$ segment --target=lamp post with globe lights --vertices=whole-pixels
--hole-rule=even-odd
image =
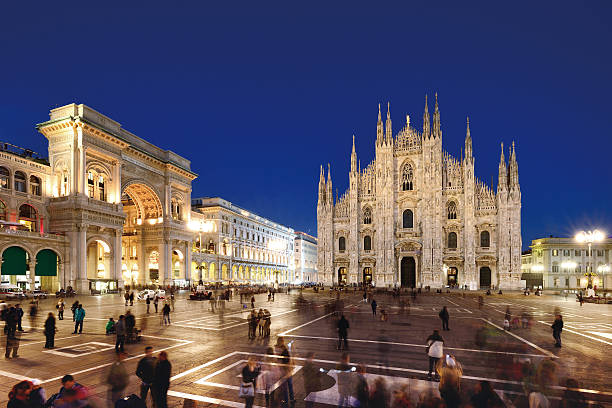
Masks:
[[[597,230],[591,231],[582,231],[576,234],[575,239],[578,243],[587,243],[588,247],[589,256],[590,262],[590,271],[587,266],[587,270],[585,274],[587,278],[587,289],[593,289],[593,277],[597,275],[593,271],[593,263],[592,248],[592,244],[600,242],[604,240],[604,235],[601,231]]]
[[[207,233],[213,231],[213,223],[209,221],[205,221],[202,219],[197,220],[199,221],[193,220],[189,223],[189,228],[194,231],[198,231],[199,235],[199,240],[198,251],[201,255],[202,251],[202,232]],[[203,266],[199,265],[197,268],[199,269],[199,280],[203,280],[202,273]]]

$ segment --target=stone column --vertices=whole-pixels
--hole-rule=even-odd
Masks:
[[[89,285],[87,275],[87,224],[77,226],[76,236],[75,245],[76,248],[75,253],[76,257],[74,265],[73,263],[75,281],[71,283],[74,284],[73,288],[77,293],[82,294],[89,293]]]
[[[122,233],[121,229],[115,229],[113,237],[113,257],[111,263],[113,266],[113,270],[112,279],[117,280],[118,288],[123,290],[124,284],[122,269]],[[127,252],[126,250],[126,259],[129,259],[130,255],[130,249],[129,247]]]
[[[192,253],[191,248],[190,241],[185,241],[183,246],[184,250],[185,270],[185,278],[183,279],[190,281],[191,284],[192,259]]]
[[[171,247],[170,243],[168,239],[164,238],[159,246],[159,285],[169,285],[171,281],[171,276],[172,272],[171,267]]]
[[[29,283],[30,285],[29,290],[34,290],[35,288],[35,272],[36,264],[37,262],[35,258],[31,258],[31,260],[29,264],[29,273],[30,271],[29,278]]]

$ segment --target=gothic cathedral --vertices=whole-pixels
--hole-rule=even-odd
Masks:
[[[348,190],[334,201],[329,164],[326,182],[323,167],[320,172],[317,212],[318,246],[318,280],[325,284],[372,284],[376,286],[427,287],[450,287],[518,289],[520,285],[521,265],[521,196],[514,142],[509,150],[509,163],[505,159],[502,144],[497,191],[475,177],[473,152],[468,118],[464,152],[459,160],[443,150],[440,113],[436,96],[432,127],[426,97],[422,133],[410,126],[409,115],[404,127],[393,137],[389,108],[384,128],[379,107],[374,161],[362,169],[358,162],[353,138]]]

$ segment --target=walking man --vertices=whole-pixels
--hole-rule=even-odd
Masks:
[[[125,315],[120,315],[118,321],[115,325],[116,335],[116,340],[115,349],[116,353],[124,352],[124,347],[126,335],[127,330],[126,329]]]
[[[112,364],[108,374],[107,381],[110,386],[108,393],[111,406],[114,407],[116,402],[123,397],[124,392],[129,383],[129,376],[123,362],[128,354],[122,351],[117,356],[117,360]]]
[[[376,316],[377,303],[375,299],[372,298],[371,302],[371,306],[372,310],[374,316]]]
[[[78,328],[78,333],[81,334],[83,329],[83,325],[85,314],[85,310],[82,305],[83,304],[79,304],[75,311],[74,316],[75,322],[75,326],[73,334],[77,334],[77,330]]]
[[[557,314],[553,324],[551,325],[553,332],[553,337],[555,340],[555,347],[561,347],[561,334],[563,327],[563,322],[561,314]]]
[[[170,325],[170,312],[171,308],[170,307],[167,303],[163,305],[162,312],[163,316],[162,323],[164,325]]]
[[[146,312],[147,314],[150,313],[150,308],[151,300],[149,295],[147,293],[146,298]]]
[[[21,308],[20,304],[16,304],[15,307],[16,314],[17,320],[17,330],[19,331],[23,331],[22,326],[22,320],[24,313],[23,309]]]
[[[440,310],[439,316],[442,321],[442,330],[450,330],[449,327],[449,314],[446,306],[444,306],[441,311]]]
[[[157,292],[154,296],[154,300],[153,301],[155,309],[155,313],[158,313],[158,306],[159,298],[157,294]]]
[[[440,378],[435,368],[443,354],[443,350],[444,340],[439,334],[438,330],[434,330],[432,335],[429,336],[426,342],[427,346],[427,352],[429,359],[429,366],[428,379],[432,380],[432,372],[435,373],[436,380]]]
[[[58,311],[58,318],[59,320],[63,320],[63,315],[65,307],[65,303],[64,303],[63,299],[60,299],[56,307]]]
[[[54,348],[54,339],[56,331],[56,321],[54,315],[50,312],[45,322],[44,327],[44,332],[46,339],[44,348],[50,349]]]
[[[348,351],[348,342],[347,337],[348,333],[349,323],[348,321],[343,314],[338,322],[338,344],[337,349],[340,350],[342,346],[342,342],[344,342],[344,349]]]
[[[155,373],[155,367],[157,363],[157,359],[153,355],[153,347],[148,345],[145,349],[145,355],[138,363],[136,371],[136,375],[140,378],[141,382],[140,389],[140,397],[143,402],[145,402],[149,391],[151,388],[154,379]]]

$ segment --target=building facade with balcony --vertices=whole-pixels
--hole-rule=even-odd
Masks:
[[[574,238],[562,237],[549,237],[533,240],[529,250],[522,254],[522,279],[526,281],[527,287],[542,287],[546,289],[586,289],[590,280],[592,285],[599,289],[612,289],[612,238],[607,238],[601,242],[592,244],[590,254],[587,244],[577,242]]]
[[[506,162],[502,143],[497,190],[476,178],[469,121],[461,157],[457,159],[443,149],[440,113],[436,96],[432,126],[426,99],[422,132],[411,127],[409,115],[400,132],[393,136],[389,109],[384,127],[379,107],[374,161],[362,169],[356,155],[354,137],[350,162],[349,187],[345,193],[334,199],[330,168],[325,179],[323,167],[320,172],[317,212],[318,257],[318,280],[326,284],[373,284],[380,286],[421,287],[466,286],[471,289],[492,287],[516,288],[520,286],[521,264],[521,196],[514,142]]]
[[[80,293],[115,290],[126,285],[169,284],[174,280],[184,281],[188,279],[193,232],[187,228],[190,215],[191,183],[197,176],[190,170],[190,162],[172,152],[155,146],[126,130],[117,122],[82,104],[71,104],[50,110],[49,120],[37,125],[38,131],[48,139],[48,161],[39,159],[29,150],[10,149],[8,144],[0,145],[0,253],[2,257],[1,282],[20,284],[24,289],[40,288],[53,291],[70,286]]]
[[[251,212],[219,197],[206,197],[192,199],[191,230],[195,232],[192,246],[191,281],[204,283],[223,282],[271,284],[292,282],[296,279],[294,257],[294,230]]]
[[[296,280],[303,282],[317,282],[317,238],[303,232],[295,232],[295,253],[294,257],[295,261]]]

